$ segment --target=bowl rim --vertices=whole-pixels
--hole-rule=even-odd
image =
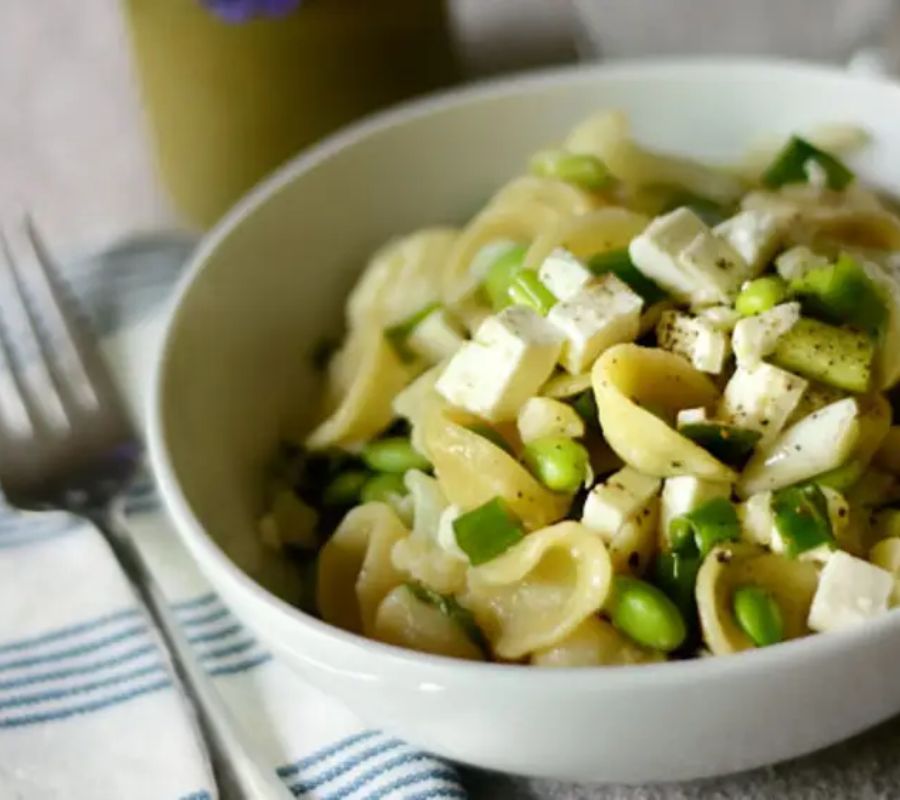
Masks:
[[[165,311],[161,338],[153,358],[151,384],[147,404],[147,437],[150,462],[168,518],[197,562],[208,561],[208,568],[227,577],[236,590],[252,596],[285,624],[300,625],[309,636],[399,668],[414,669],[422,679],[451,671],[483,681],[505,681],[513,674],[528,687],[572,687],[581,691],[644,687],[665,681],[683,683],[708,678],[724,669],[731,680],[746,672],[804,666],[879,637],[900,626],[900,613],[889,613],[861,625],[823,635],[818,634],[724,657],[699,658],[606,668],[522,669],[521,665],[470,661],[420,652],[380,642],[339,628],[291,605],[264,587],[236,565],[204,529],[178,483],[166,440],[163,406],[167,369],[184,300],[218,248],[244,219],[301,175],[350,146],[384,130],[445,110],[544,88],[618,78],[643,82],[660,78],[734,80],[742,77],[828,81],[847,89],[864,87],[895,95],[900,102],[900,86],[880,76],[858,75],[840,67],[793,59],[713,56],[624,60],[608,63],[570,65],[517,73],[439,92],[391,107],[346,126],[284,162],[239,199],[204,236],[186,264]]]

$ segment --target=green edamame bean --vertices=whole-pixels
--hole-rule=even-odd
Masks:
[[[411,469],[428,470],[431,466],[427,459],[414,449],[409,439],[402,437],[389,437],[366,444],[361,453],[362,459],[367,466],[376,471],[381,472],[402,474]]]
[[[589,457],[586,449],[571,438],[559,436],[548,436],[533,440],[526,445],[523,452],[523,458],[527,467],[545,486],[553,491],[569,493],[576,491],[584,480],[587,472]]]
[[[371,475],[367,472],[362,470],[351,470],[337,475],[324,489],[322,499],[323,505],[332,507],[351,506],[358,502],[362,488]]]
[[[683,617],[674,603],[658,588],[641,580],[620,575],[614,578],[610,611],[611,619],[615,627],[640,644],[652,649],[667,652],[677,649],[686,639],[686,627]]]
[[[380,473],[369,478],[362,487],[360,494],[360,498],[363,503],[374,502],[387,502],[391,496],[405,496],[408,491],[401,475],[394,473]]]
[[[534,155],[530,162],[530,169],[532,173],[539,176],[561,180],[591,191],[603,188],[611,182],[612,176],[604,163],[597,157],[589,154],[571,153],[564,150],[543,150]]]
[[[742,289],[735,302],[735,309],[743,316],[751,316],[761,313],[770,309],[787,298],[788,291],[785,283],[779,276],[765,276],[751,281]]]
[[[784,639],[784,626],[782,614],[777,602],[770,593],[760,587],[751,585],[738,588],[733,595],[733,610],[738,625],[758,648],[778,643]]]

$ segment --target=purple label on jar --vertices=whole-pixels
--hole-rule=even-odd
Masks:
[[[202,0],[203,5],[212,11],[220,18],[230,23],[241,23],[256,17],[276,17],[286,15],[300,5],[301,0]]]

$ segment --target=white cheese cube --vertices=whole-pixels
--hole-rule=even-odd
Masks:
[[[690,302],[698,281],[696,276],[688,273],[682,266],[679,260],[680,253],[694,241],[698,235],[708,232],[707,225],[689,208],[680,208],[653,220],[643,232],[632,240],[629,246],[629,254],[634,264],[642,273],[651,278],[679,301]]]
[[[556,247],[547,257],[538,268],[538,277],[547,289],[559,300],[563,301],[571,299],[595,278],[585,264],[564,248]]]
[[[450,357],[461,347],[465,340],[444,309],[436,309],[415,326],[407,338],[407,344],[411,350],[432,363],[438,362]]]
[[[697,277],[691,296],[687,300],[693,306],[703,306],[729,302],[737,293],[748,272],[747,266],[739,254],[727,242],[709,231],[703,231],[679,254],[679,263],[682,269]]]
[[[800,318],[800,304],[795,301],[778,305],[762,313],[741,319],[736,325],[732,337],[732,346],[738,364],[753,367],[774,351],[780,338],[789,331]]]
[[[826,257],[816,254],[806,246],[796,246],[780,254],[775,260],[776,270],[781,277],[788,282],[801,278],[810,270],[828,265],[829,261]]]
[[[689,360],[696,369],[713,374],[721,373],[730,350],[730,344],[728,336],[705,319],[676,311],[667,311],[662,314],[656,330],[658,343],[660,347],[678,354]]]
[[[714,233],[726,241],[741,257],[748,267],[744,279],[755,277],[761,273],[772,258],[782,240],[784,228],[777,216],[765,210],[745,210],[719,224],[713,229]]]
[[[698,311],[698,316],[707,320],[717,329],[730,333],[741,318],[741,315],[732,306],[718,305],[705,308]]]
[[[547,316],[547,321],[565,337],[560,363],[572,374],[579,374],[588,370],[601,353],[614,344],[633,341],[638,334],[642,298],[614,275],[608,274],[588,285],[574,296],[553,306]]]
[[[807,386],[807,381],[791,373],[763,362],[751,368],[739,365],[727,384],[716,416],[735,426],[753,429],[763,434],[759,444],[771,442],[781,431],[800,399]]]
[[[661,482],[658,478],[647,476],[627,466],[609,477],[606,482],[595,486],[587,496],[583,511],[582,524],[608,541],[612,539],[621,526],[638,512],[659,490]]]
[[[561,350],[562,341],[558,332],[535,312],[525,306],[511,306],[484,321],[476,332],[474,341],[466,342],[453,356],[436,383],[436,389],[448,402],[492,421],[513,420],[524,402],[536,393],[552,372]]]
[[[783,544],[775,526],[774,517],[771,506],[772,500],[772,492],[766,491],[752,495],[745,502],[738,504],[736,509],[739,521],[741,525],[742,537],[747,541],[767,547],[772,547],[773,540],[777,539],[778,545],[783,551]]]
[[[713,499],[721,497],[727,499],[731,497],[731,484],[724,482],[702,480],[693,476],[687,475],[667,478],[664,482],[662,491],[660,511],[660,527],[663,537],[667,536],[671,522],[677,517],[687,513]]]
[[[520,410],[517,419],[517,428],[521,439],[525,443],[547,436],[563,436],[577,439],[585,434],[585,423],[572,406],[549,397],[532,397],[527,400]]]
[[[842,551],[836,551],[831,555],[821,573],[818,586],[809,612],[808,625],[812,630],[823,632],[838,630],[860,623],[884,613],[888,610],[888,604],[894,585],[894,579],[891,573],[862,559],[854,557]]]
[[[676,427],[683,425],[709,422],[707,411],[704,407],[697,408],[683,409],[678,411],[676,415]]]

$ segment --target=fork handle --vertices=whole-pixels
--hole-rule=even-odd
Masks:
[[[199,744],[215,777],[220,800],[293,800],[293,796],[275,773],[261,766],[266,763],[249,737],[244,735],[209,678],[196,658],[159,586],[127,529],[124,517],[116,508],[112,507],[85,514],[103,535],[158,632],[177,685],[196,724]]]

